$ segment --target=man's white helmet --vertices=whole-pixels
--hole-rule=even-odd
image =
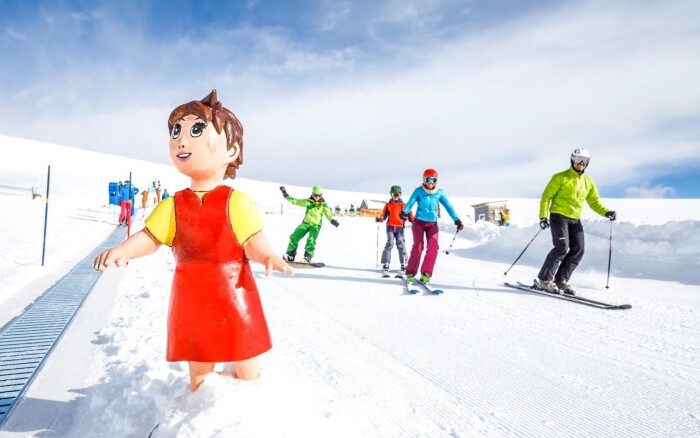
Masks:
[[[590,158],[590,152],[585,148],[576,148],[572,153],[570,158],[572,166],[577,163],[584,162],[587,168]]]

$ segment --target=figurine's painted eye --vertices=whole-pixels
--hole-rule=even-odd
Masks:
[[[178,123],[174,125],[172,131],[171,136],[173,139],[177,139],[179,136],[181,132],[181,125]]]
[[[206,124],[202,122],[196,122],[192,127],[190,133],[192,137],[197,137],[201,136],[203,132],[206,127]]]

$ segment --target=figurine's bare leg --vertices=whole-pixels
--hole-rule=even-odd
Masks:
[[[198,362],[190,361],[189,363],[190,379],[191,391],[193,392],[197,390],[204,380],[207,374],[211,373],[214,369],[215,363],[202,362]]]
[[[234,362],[235,368],[235,375],[238,379],[245,380],[255,380],[259,377],[260,373],[259,374],[258,358],[254,357],[246,360]]]

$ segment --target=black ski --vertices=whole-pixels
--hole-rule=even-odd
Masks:
[[[428,284],[424,283],[417,278],[416,279],[415,281],[423,287],[429,292],[436,295],[442,294],[444,292],[440,289],[438,289],[434,288]]]
[[[631,305],[627,304],[617,305],[610,304],[575,295],[573,296],[550,293],[540,289],[537,289],[519,282],[517,284],[513,284],[505,282],[505,286],[529,292],[547,296],[585,305],[598,308],[612,310],[619,310],[630,309]]]
[[[317,268],[324,267],[326,263],[316,262],[309,263],[303,262],[291,261],[287,261],[287,263],[291,266],[299,268]]]

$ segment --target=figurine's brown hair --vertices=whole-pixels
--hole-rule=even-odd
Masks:
[[[236,171],[243,162],[243,129],[242,125],[235,115],[218,101],[215,88],[212,92],[200,101],[193,101],[176,107],[171,113],[168,120],[168,132],[171,133],[174,125],[185,116],[190,115],[194,115],[201,119],[207,124],[211,122],[217,133],[221,134],[222,128],[225,132],[227,141],[227,150],[231,149],[238,142],[239,154],[236,160],[227,167],[225,178],[235,179]]]

